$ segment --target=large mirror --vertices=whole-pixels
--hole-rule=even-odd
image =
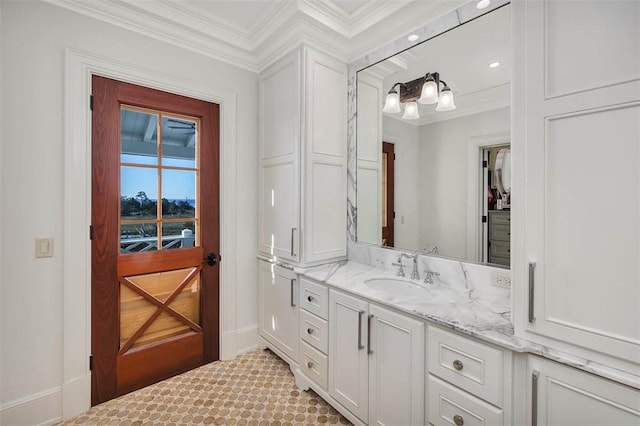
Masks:
[[[510,250],[510,133],[511,17],[510,6],[506,5],[357,72],[357,131],[356,167],[357,171],[356,203],[357,219],[356,237],[358,242],[428,253],[469,261],[509,266]]]

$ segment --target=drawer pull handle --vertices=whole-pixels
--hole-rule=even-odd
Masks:
[[[454,362],[453,360],[453,367],[458,371],[462,371],[464,367],[464,366],[463,362],[459,360],[455,360]]]
[[[308,363],[306,364],[309,369],[310,369],[314,366],[313,362],[309,361],[310,362],[306,362]]]
[[[464,424],[464,420],[462,416],[458,415],[455,415],[453,418],[454,422],[456,426],[461,426]]]
[[[297,230],[297,228],[291,228],[291,253],[290,251],[291,256],[297,256],[294,251],[294,232],[298,231]]]
[[[311,328],[309,328],[306,330],[307,334],[311,335],[313,333],[313,329]]]
[[[307,299],[308,302],[312,302],[313,301],[313,297],[312,296],[308,296]]]

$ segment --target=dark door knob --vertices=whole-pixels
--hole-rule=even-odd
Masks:
[[[203,262],[210,266],[215,266],[217,263],[219,259],[219,256],[215,253],[212,252],[208,254],[207,257]]]

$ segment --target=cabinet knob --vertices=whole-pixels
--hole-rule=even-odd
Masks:
[[[312,296],[308,296],[307,298],[308,302],[312,302],[313,301],[313,297]]]
[[[306,364],[309,369],[310,369],[314,366],[313,362],[309,361],[310,362],[306,362],[308,363]]]
[[[462,426],[464,423],[463,417],[459,415],[455,415],[453,418],[454,422],[456,425],[457,426]]]
[[[313,333],[313,329],[309,328],[307,330],[307,334],[311,335]]]
[[[453,363],[453,368],[454,366],[455,370],[459,371],[463,370],[464,366],[462,361],[458,360],[455,360]]]

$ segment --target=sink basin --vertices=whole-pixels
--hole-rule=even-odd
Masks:
[[[425,297],[428,293],[427,289],[410,281],[398,278],[372,278],[364,281],[364,285],[373,290],[381,291],[392,295],[414,297]]]

